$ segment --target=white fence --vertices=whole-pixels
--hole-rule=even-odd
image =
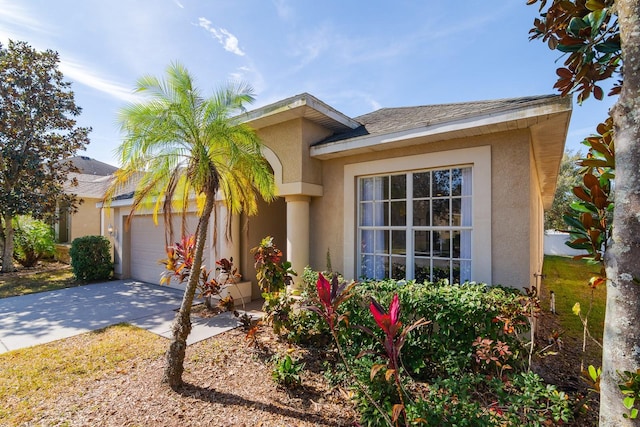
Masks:
[[[546,230],[544,234],[544,255],[551,255],[572,256],[576,255],[585,254],[587,251],[577,250],[569,247],[565,243],[569,238],[569,234],[560,232],[553,230]]]

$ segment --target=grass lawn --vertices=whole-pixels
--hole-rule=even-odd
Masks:
[[[604,325],[604,317],[606,302],[606,288],[602,286],[594,290],[588,284],[590,278],[598,272],[600,267],[596,265],[590,265],[582,260],[575,260],[569,257],[553,256],[545,256],[543,272],[544,276],[543,285],[547,292],[554,291],[556,301],[556,310],[560,327],[561,336],[569,336],[574,337],[582,341],[583,326],[579,317],[573,313],[572,308],[579,302],[583,316],[588,312],[591,304],[591,310],[588,317],[588,328],[592,336],[601,342]],[[590,339],[587,343],[587,351],[593,354],[599,360],[601,351]],[[549,300],[543,304],[543,310],[549,310]]]
[[[0,274],[0,298],[4,298],[14,296],[66,288],[80,285],[85,283],[76,280],[69,265],[44,261],[42,265],[35,269],[29,269],[19,268],[17,272]]]
[[[145,360],[154,359],[161,355],[166,348],[167,341],[161,337],[129,325],[115,325],[104,329],[50,343],[0,354],[0,425],[21,425],[34,419],[49,402],[55,401],[59,394],[70,389],[81,389],[82,384],[98,380],[105,377],[125,374],[130,367]]]

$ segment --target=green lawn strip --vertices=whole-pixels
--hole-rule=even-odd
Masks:
[[[159,357],[166,348],[166,340],[150,332],[125,324],[119,324],[96,331],[50,343],[0,354],[0,403],[0,425],[20,425],[33,419],[44,408],[68,389],[83,383],[93,381],[125,371],[135,362]]]
[[[60,289],[82,285],[84,283],[76,280],[70,267],[66,266],[59,269],[36,272],[19,276],[12,276],[8,277],[0,274],[0,298],[4,298],[14,296]]]
[[[545,277],[543,283],[547,290],[555,292],[556,308],[562,336],[572,336],[582,341],[583,327],[579,317],[572,312],[575,303],[579,302],[583,316],[588,312],[593,291],[593,304],[588,319],[589,330],[592,336],[601,342],[604,326],[604,317],[606,302],[606,288],[602,286],[594,290],[589,285],[589,279],[599,271],[599,265],[589,265],[586,261],[573,259],[569,257],[553,256],[546,255],[544,261],[543,273]],[[587,346],[588,353],[597,360],[600,358],[601,350],[589,340]],[[543,310],[549,310],[549,301],[545,301]]]

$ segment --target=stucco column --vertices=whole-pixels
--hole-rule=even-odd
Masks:
[[[309,265],[309,245],[310,241],[309,234],[309,211],[310,197],[301,195],[290,195],[285,197],[287,217],[287,259],[292,265],[293,270],[299,275],[294,278],[294,288],[299,288],[302,281],[302,274],[306,266]]]

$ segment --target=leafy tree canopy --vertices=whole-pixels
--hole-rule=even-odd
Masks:
[[[90,128],[78,127],[74,118],[80,114],[81,109],[76,106],[69,82],[65,82],[58,68],[59,58],[56,52],[49,50],[38,52],[25,42],[10,40],[7,47],[0,46],[0,212],[4,225],[1,231],[5,241],[3,257],[3,271],[12,271],[13,234],[12,219],[15,215],[29,214],[36,218],[42,218],[53,214],[57,200],[70,204],[74,199],[72,195],[64,195],[63,188],[68,172],[74,167],[68,162],[62,162],[87,145]]]

